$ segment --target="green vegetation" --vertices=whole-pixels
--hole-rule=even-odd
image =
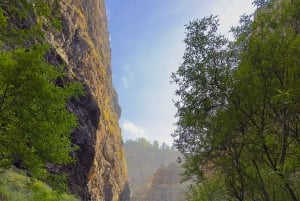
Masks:
[[[300,112],[299,108],[300,92],[300,1],[291,1],[287,0],[277,1],[258,0],[253,2],[258,8],[252,16],[242,16],[239,26],[232,29],[235,39],[231,42],[218,32],[218,18],[212,16],[190,22],[186,27],[187,32],[185,41],[186,45],[183,64],[179,68],[177,72],[172,74],[172,80],[179,86],[175,93],[179,96],[179,100],[176,104],[178,121],[176,130],[174,134],[176,147],[183,153],[186,180],[190,178],[196,179],[196,185],[190,189],[188,196],[190,200],[214,201],[212,200],[265,201],[300,200],[300,181],[299,177],[300,165],[300,140],[299,136]]]
[[[19,170],[15,170],[9,169],[0,173],[1,180],[0,181],[0,200],[3,201],[42,201],[40,200],[47,201],[75,201],[79,200],[70,195],[58,193],[57,191],[53,191],[49,186],[37,180],[34,180],[30,178],[25,176],[24,173]]]
[[[47,31],[57,31],[61,25],[58,19],[58,1],[49,1],[39,0],[25,1],[21,0],[7,1],[0,1],[0,40],[1,44],[0,49],[0,168],[3,169],[15,166],[25,170],[26,174],[46,182],[53,187],[62,191],[66,190],[65,177],[47,171],[50,166],[67,164],[73,162],[74,158],[69,154],[77,148],[71,142],[71,131],[77,127],[76,117],[67,110],[66,105],[67,101],[71,98],[77,98],[82,92],[82,88],[81,84],[68,81],[62,67],[56,67],[51,65],[46,61],[45,56],[50,48],[44,38]],[[41,189],[41,194],[48,193],[37,186],[36,189]],[[33,182],[34,186],[41,184],[38,182]],[[36,192],[33,196],[39,196]]]

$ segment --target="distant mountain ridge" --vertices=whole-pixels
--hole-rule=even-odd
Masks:
[[[143,138],[135,140],[129,140],[125,142],[124,146],[128,168],[129,183],[131,191],[131,201],[178,201],[183,199],[185,189],[185,185],[180,183],[180,176],[181,170],[177,162],[177,160],[180,154],[165,143],[160,144],[156,141],[151,143]]]

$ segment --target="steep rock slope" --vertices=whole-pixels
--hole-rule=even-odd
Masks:
[[[73,134],[73,140],[81,149],[75,154],[78,159],[76,163],[62,169],[70,177],[68,182],[71,192],[85,201],[89,200],[98,201],[124,201],[129,200],[129,191],[127,181],[127,169],[125,159],[123,152],[122,143],[118,121],[120,114],[120,108],[117,102],[117,97],[112,84],[110,47],[107,26],[107,21],[105,8],[103,0],[61,0],[61,9],[63,25],[62,33],[48,34],[47,39],[54,49],[49,56],[49,60],[54,64],[65,64],[70,79],[78,80],[84,83],[86,95],[78,100],[72,100],[69,104],[69,109],[77,115],[79,119],[79,127]]]
[[[143,200],[144,201],[179,201],[184,200],[184,195],[187,187],[187,183],[181,183],[181,178],[180,176],[181,170],[176,163],[171,163],[166,167],[161,167],[157,170],[153,176],[152,181],[150,186],[146,191],[143,196],[139,201]]]

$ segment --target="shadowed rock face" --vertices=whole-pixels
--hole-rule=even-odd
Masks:
[[[53,34],[48,34],[47,39],[53,47],[52,52],[48,55],[50,62],[57,65],[64,64],[71,80],[77,80],[83,83],[86,94],[78,100],[71,100],[68,105],[69,110],[77,115],[79,122],[79,126],[73,133],[73,142],[81,148],[76,154],[77,162],[62,169],[69,177],[68,182],[71,192],[79,197],[84,201],[90,200],[97,201],[125,201],[129,200],[129,190],[127,180],[127,169],[125,159],[123,152],[123,147],[118,120],[120,116],[120,108],[117,102],[117,96],[112,84],[110,47],[107,26],[106,14],[103,0],[61,0],[62,19],[63,23],[63,29],[61,33]]]

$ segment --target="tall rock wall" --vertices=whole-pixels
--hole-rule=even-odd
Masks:
[[[127,181],[127,170],[118,121],[120,114],[120,108],[117,102],[117,96],[112,84],[111,61],[109,38],[107,27],[107,20],[105,8],[103,0],[61,0],[61,9],[63,25],[62,33],[48,34],[47,39],[53,47],[53,51],[49,55],[49,60],[56,65],[61,64],[65,65],[70,79],[78,80],[84,83],[85,90],[86,94],[78,100],[73,100],[68,104],[69,109],[77,115],[79,119],[79,127],[73,134],[73,140],[80,148],[76,154],[77,162],[62,169],[70,177],[68,182],[71,192],[79,197],[84,201],[90,200],[97,201],[125,201],[129,200],[129,191]]]

